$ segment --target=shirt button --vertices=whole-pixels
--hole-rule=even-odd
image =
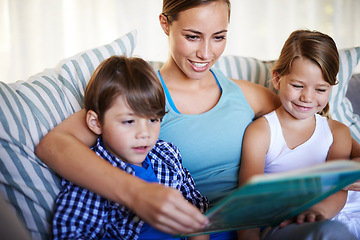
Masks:
[[[103,228],[101,228],[99,233],[101,237],[102,236],[105,234],[105,229]]]
[[[132,172],[132,168],[129,166],[128,165],[125,169],[126,172],[131,173]]]
[[[140,218],[137,216],[133,216],[135,217],[131,220],[134,222],[136,222],[140,221]]]

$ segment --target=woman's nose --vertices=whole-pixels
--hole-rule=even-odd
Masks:
[[[197,57],[201,58],[199,59],[204,59],[204,60],[209,58],[211,49],[210,44],[206,41],[202,41],[197,52]]]

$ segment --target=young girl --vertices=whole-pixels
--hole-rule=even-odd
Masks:
[[[195,188],[195,184],[190,174],[181,164],[181,157],[177,148],[172,144],[158,139],[161,120],[165,114],[165,96],[161,84],[152,68],[143,60],[139,58],[128,58],[120,56],[113,56],[100,64],[90,80],[85,92],[84,100],[86,112],[86,122],[90,130],[99,136],[93,150],[98,155],[113,165],[148,182],[160,183],[179,190],[188,201],[196,206],[204,213],[208,207],[208,201]],[[93,192],[83,188],[63,179],[62,183],[63,187],[58,195],[53,222],[53,239],[100,239],[104,238],[113,239],[173,239],[171,235],[158,231],[142,221],[134,212],[124,206],[108,200]],[[192,239],[199,239],[207,236],[197,236]]]
[[[328,100],[332,86],[337,84],[336,76],[339,68],[339,58],[336,46],[332,38],[319,32],[304,30],[299,30],[292,33],[284,45],[279,58],[272,71],[272,81],[278,92],[282,105],[274,111],[255,121],[249,125],[245,133],[243,144],[242,160],[239,178],[240,185],[244,183],[252,176],[256,174],[282,172],[332,160],[341,159],[350,159],[352,141],[349,129],[343,124],[325,117],[328,113],[329,107]],[[332,219],[344,206],[346,199],[347,191],[340,191],[302,213],[297,216],[297,223],[319,221],[325,219]],[[288,225],[285,220],[280,226]]]

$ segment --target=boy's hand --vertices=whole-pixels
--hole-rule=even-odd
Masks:
[[[144,187],[137,188],[138,192],[133,199],[132,203],[129,207],[135,211],[143,220],[159,230],[167,233],[174,234],[193,232],[201,229],[208,224],[208,219],[193,205],[185,200],[182,195],[178,190],[163,186],[163,185],[155,183],[147,183],[142,186]]]

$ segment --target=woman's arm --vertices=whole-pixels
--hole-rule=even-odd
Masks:
[[[42,161],[59,174],[65,178],[81,186],[97,193],[106,198],[124,205],[130,208],[138,214],[141,218],[160,230],[166,232],[174,234],[192,231],[196,231],[202,228],[208,221],[198,209],[184,199],[179,191],[164,186],[156,183],[147,183],[142,180],[114,167],[109,162],[105,161],[95,154],[89,147],[95,143],[97,136],[92,133],[88,128],[85,122],[85,111],[81,110],[65,120],[47,134],[40,142],[34,151]]]

